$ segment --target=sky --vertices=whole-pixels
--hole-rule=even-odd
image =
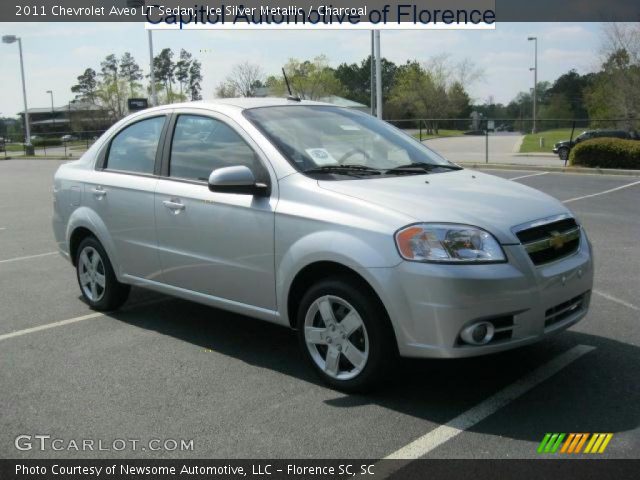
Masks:
[[[381,35],[381,55],[394,62],[403,63],[408,60],[428,61],[430,57],[446,53],[453,64],[468,58],[484,70],[484,77],[468,88],[474,102],[483,103],[491,96],[496,103],[508,103],[519,91],[527,91],[533,86],[533,73],[528,70],[533,66],[534,50],[533,42],[526,41],[528,36],[538,36],[538,81],[552,81],[572,68],[583,74],[596,70],[601,63],[599,44],[602,38],[602,23],[499,23],[493,31],[454,30],[450,31],[383,31]],[[46,91],[53,90],[55,105],[62,106],[74,98],[69,88],[76,83],[76,77],[89,67],[99,71],[101,60],[111,52],[119,56],[129,50],[147,74],[149,61],[147,34],[142,24],[132,23],[0,23],[0,35],[12,34],[22,37],[29,108],[50,106],[50,98]],[[213,99],[215,86],[229,74],[233,65],[246,60],[260,65],[266,74],[277,74],[289,58],[308,59],[325,53],[334,67],[344,62],[358,63],[370,53],[370,33],[366,31],[327,30],[323,31],[213,31],[183,31],[154,31],[154,50],[156,54],[164,47],[172,48],[177,55],[181,47],[191,52],[203,65],[203,98]],[[14,116],[23,109],[17,44],[0,44],[0,116]]]

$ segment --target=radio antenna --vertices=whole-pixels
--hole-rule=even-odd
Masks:
[[[284,68],[282,68],[282,71],[285,81],[289,95],[287,98],[289,100],[296,101],[300,102],[300,98],[298,96],[294,96],[291,89],[290,83],[287,76]]]

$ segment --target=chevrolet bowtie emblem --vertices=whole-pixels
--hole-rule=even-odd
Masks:
[[[556,231],[551,231],[553,232],[550,232],[551,237],[549,240],[549,245],[555,249],[557,250],[563,247],[565,243],[565,239],[563,235]]]

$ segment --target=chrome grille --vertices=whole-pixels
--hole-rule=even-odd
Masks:
[[[580,227],[573,218],[567,217],[546,223],[538,223],[533,226],[516,231],[516,235],[524,247],[532,261],[536,265],[540,265],[548,263],[570,255],[577,251],[580,243]]]

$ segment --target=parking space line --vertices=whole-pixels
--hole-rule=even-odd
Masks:
[[[58,254],[57,250],[56,252],[49,252],[45,253],[26,256],[18,257],[11,258],[3,260],[0,260],[0,263],[6,263],[36,258]]]
[[[12,332],[6,334],[0,335],[0,341],[21,336],[40,331],[58,327],[91,319],[99,317],[104,316],[104,313],[100,312],[95,312],[93,313],[69,319],[29,328]]]
[[[534,370],[490,397],[446,423],[438,427],[419,438],[387,456],[385,459],[416,459],[421,457],[485,419],[540,384],[559,372],[584,355],[594,350],[596,347],[584,345],[577,345]]]
[[[567,200],[563,200],[563,203],[568,203],[584,199],[598,196],[613,192],[634,186],[640,184],[640,180],[632,183],[624,185],[607,190],[600,192],[583,196],[577,197],[572,198]]]
[[[617,298],[611,295],[601,291],[597,290],[593,290],[593,294],[594,293],[598,295],[615,303],[617,303],[631,309],[636,311],[640,311],[640,307],[637,306],[623,300]]]
[[[508,179],[512,181],[526,178],[544,175],[548,174],[550,172],[544,171],[546,172],[540,172],[532,174],[529,174],[512,178]]]
[[[92,319],[106,316],[108,312],[94,312],[92,313],[64,320],[37,326],[0,335],[0,341],[12,338],[18,337],[37,332],[51,329]],[[123,311],[129,311],[135,308],[147,306],[166,301],[173,297],[164,297],[135,303],[122,310]]]

